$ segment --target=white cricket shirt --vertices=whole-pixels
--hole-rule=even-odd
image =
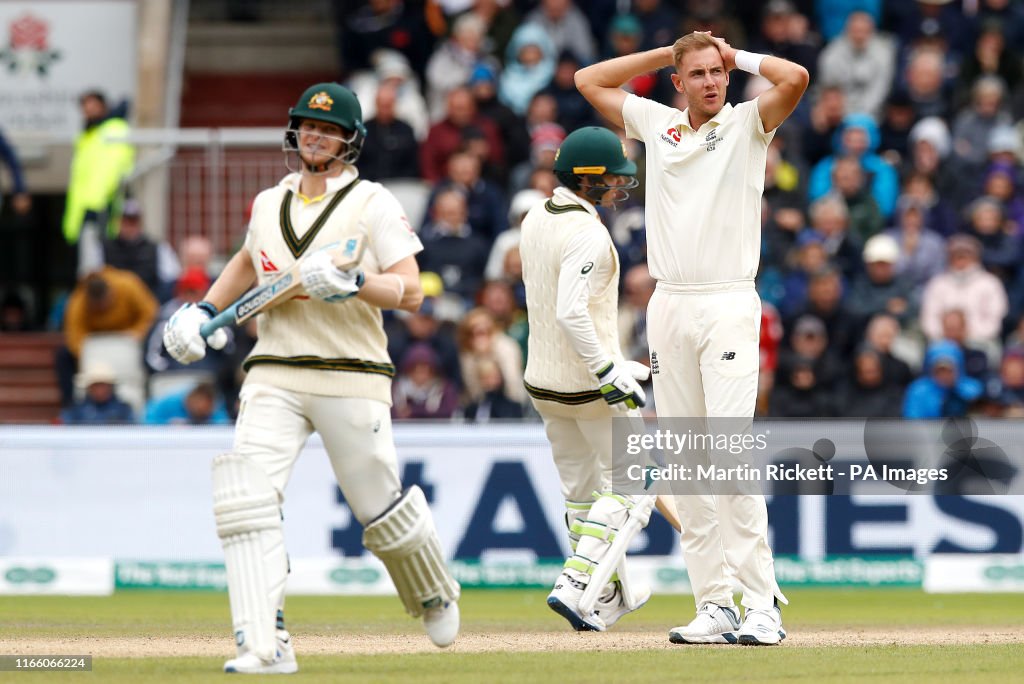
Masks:
[[[760,257],[761,199],[763,191],[767,148],[775,132],[765,133],[758,113],[756,99],[733,107],[727,103],[719,113],[695,131],[689,125],[688,110],[682,111],[630,94],[623,104],[622,114],[627,135],[646,144],[646,202],[645,213],[650,273],[658,281],[688,285],[705,285],[754,279]]]
[[[355,297],[332,304],[302,295],[261,314],[257,320],[259,335],[255,348],[243,364],[249,372],[246,382],[263,383],[312,394],[367,398],[391,403],[390,386],[394,371],[387,347],[380,309]],[[400,203],[386,188],[374,182],[358,180],[356,168],[349,166],[337,177],[327,179],[327,192],[321,197],[304,200],[298,194],[300,174],[289,174],[277,185],[260,193],[254,203],[245,245],[261,284],[271,281],[301,257],[357,233],[367,237],[367,249],[359,266],[367,273],[380,273],[423,248],[410,226]]]

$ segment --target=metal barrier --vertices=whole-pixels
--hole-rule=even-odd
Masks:
[[[236,250],[246,230],[251,202],[258,192],[277,183],[287,172],[281,147],[283,132],[280,128],[195,128],[191,129],[134,129],[125,140],[139,149],[137,168],[128,182],[137,189],[144,185],[149,186],[154,178],[166,173],[165,190],[147,194],[147,221],[154,221],[163,226],[165,237],[172,245],[178,246],[185,238],[200,235],[210,239],[215,254],[229,254]]]

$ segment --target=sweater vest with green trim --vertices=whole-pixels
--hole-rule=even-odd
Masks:
[[[354,297],[341,302],[331,303],[301,295],[263,313],[257,318],[258,341],[242,367],[249,372],[245,382],[267,384],[293,391],[320,395],[374,399],[391,404],[390,388],[395,369],[388,354],[381,310]],[[359,221],[367,202],[372,202],[379,186],[375,183],[357,180],[318,203],[323,209],[309,227],[293,226],[293,205],[301,201],[281,184],[263,192],[255,206],[247,243],[254,266],[262,284],[271,280],[303,256],[355,234],[368,235],[368,228]],[[365,272],[378,272],[379,268],[373,255],[373,242],[368,237],[368,248],[361,265]]]
[[[550,200],[543,205],[535,207],[523,220],[520,248],[528,306],[529,324],[528,359],[523,379],[532,398],[580,408],[596,400],[605,406],[598,388],[598,381],[575,351],[557,320],[558,281],[562,267],[562,255],[569,241],[582,232],[603,246],[602,256],[603,264],[593,264],[588,270],[599,271],[599,266],[611,264],[612,270],[607,282],[592,282],[588,310],[594,324],[599,344],[606,353],[617,358],[621,356],[617,326],[619,263],[611,238],[606,228],[582,206],[575,204],[556,204]]]

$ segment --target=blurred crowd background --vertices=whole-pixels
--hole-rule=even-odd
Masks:
[[[331,3],[337,38],[337,79],[353,89],[361,101],[369,135],[358,165],[362,176],[394,188],[426,248],[419,258],[426,301],[419,313],[390,312],[385,318],[395,370],[394,417],[484,421],[532,416],[522,381],[529,331],[518,250],[518,225],[526,211],[557,186],[551,167],[561,140],[580,125],[606,125],[576,91],[572,74],[592,62],[668,44],[687,31],[711,31],[736,47],[791,59],[810,70],[811,87],[797,110],[778,131],[769,151],[762,211],[762,254],[757,286],[763,300],[758,414],[783,417],[1024,416],[1024,143],[1024,3],[1020,0],[770,0],[766,3],[719,0],[373,0]],[[228,347],[190,368],[177,367],[159,343],[163,323],[181,303],[199,299],[229,254],[199,233],[171,243],[143,231],[147,209],[118,183],[132,163],[132,146],[89,141],[103,127],[128,125],[131,110],[86,91],[80,101],[84,124],[72,169],[62,228],[81,276],[59,297],[34,310],[17,283],[4,288],[0,330],[60,330],[65,338],[53,361],[66,422],[227,422],[235,415],[242,360],[254,342],[254,326],[236,330]],[[620,341],[626,357],[648,363],[645,310],[655,285],[646,268],[642,146],[619,132],[640,169],[640,186],[618,211],[601,210],[621,260]],[[665,70],[633,79],[627,89],[666,104],[685,108]],[[31,198],[9,145],[0,144],[13,180],[5,216],[31,211]],[[771,86],[764,79],[733,71],[728,101],[746,101]],[[264,3],[229,2],[216,5],[227,21],[255,22]],[[76,185],[76,173],[109,179],[95,207]],[[100,225],[96,244],[85,250],[81,230]],[[137,370],[124,371],[124,358],[138,356]],[[310,83],[294,82],[296,95]]]

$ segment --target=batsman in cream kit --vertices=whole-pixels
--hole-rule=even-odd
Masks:
[[[356,519],[364,526],[363,544],[384,562],[408,614],[421,618],[431,640],[441,648],[454,642],[459,628],[459,586],[447,568],[425,495],[417,486],[401,489],[390,420],[391,384],[395,369],[387,353],[381,309],[417,310],[423,298],[415,255],[423,249],[396,198],[381,185],[360,179],[356,164],[366,132],[359,103],[351,91],[333,82],[308,87],[291,110],[283,143],[290,174],[256,197],[243,247],[233,256],[202,301],[179,309],[165,327],[164,345],[179,362],[192,363],[225,343],[225,332],[219,326],[258,312],[258,343],[243,364],[248,373],[242,389],[233,449],[213,460],[214,517],[224,552],[237,655],[223,666],[226,672],[263,674],[296,672],[298,667],[283,613],[288,564],[281,517],[285,488],[300,451],[313,431],[319,432],[340,487]]]

